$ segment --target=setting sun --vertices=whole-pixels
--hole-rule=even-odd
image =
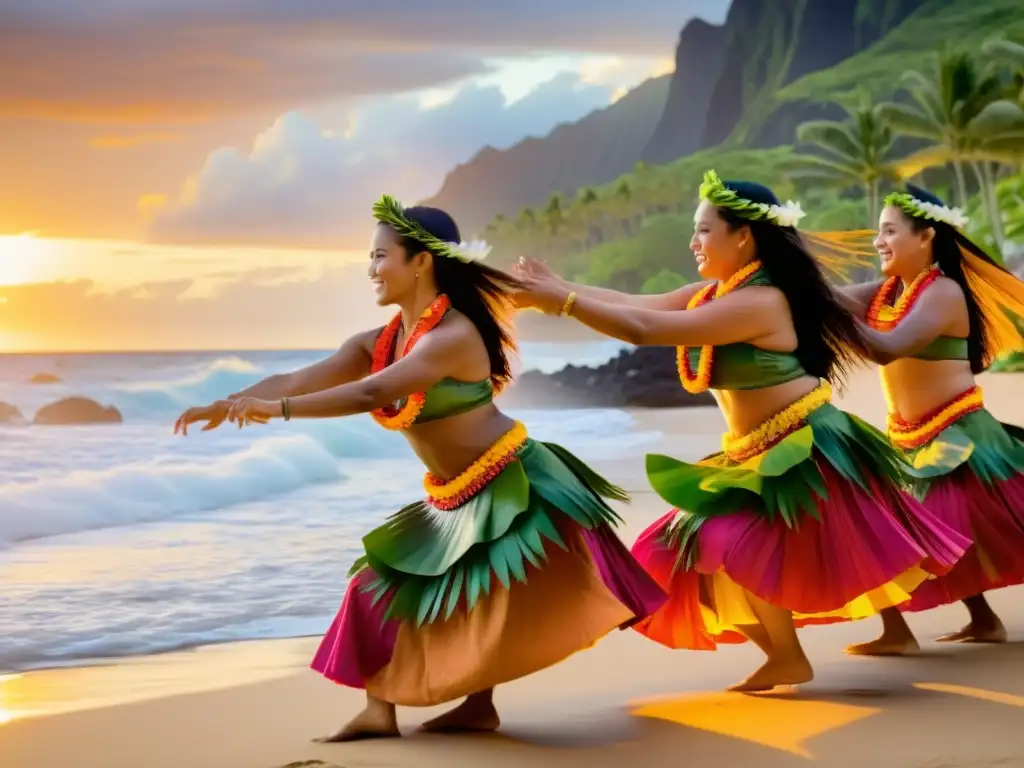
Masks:
[[[53,251],[51,243],[37,237],[32,233],[24,233],[19,235],[9,236],[0,236],[0,286],[29,283],[39,279],[52,257]]]

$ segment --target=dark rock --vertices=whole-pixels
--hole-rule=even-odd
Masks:
[[[119,423],[123,420],[119,411],[111,406],[104,407],[92,399],[81,397],[69,397],[43,407],[36,413],[33,423],[40,425],[65,425],[107,423]]]
[[[43,384],[60,383],[61,381],[60,377],[50,373],[37,373],[29,379],[30,383],[35,384]]]
[[[24,424],[25,420],[19,409],[16,407],[7,403],[0,402],[0,424]]]
[[[597,367],[569,365],[552,375],[530,370],[520,376],[502,396],[502,406],[544,408],[647,407],[678,407],[716,404],[710,394],[691,395],[684,390],[679,381],[674,347],[643,347],[632,351],[623,351],[616,357]]]

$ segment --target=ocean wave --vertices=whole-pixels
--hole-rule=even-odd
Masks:
[[[286,493],[311,484],[342,480],[343,476],[338,458],[321,442],[306,434],[260,438],[247,448],[219,457],[195,457],[182,461],[172,461],[166,456],[126,463],[102,469],[73,471],[61,476],[3,485],[0,506],[0,545],[68,533],[142,523],[240,504]]]

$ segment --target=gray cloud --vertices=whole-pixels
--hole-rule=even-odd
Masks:
[[[502,149],[527,135],[545,134],[555,123],[575,119],[609,102],[610,87],[581,84],[578,76],[566,73],[543,85],[524,98],[507,106],[498,87],[463,86],[449,104],[423,111],[414,96],[395,97],[365,108],[355,116],[349,136],[326,135],[312,119],[298,112],[287,113],[258,138],[250,155],[227,147],[213,152],[193,181],[186,185],[185,199],[156,215],[150,230],[151,239],[167,242],[244,242],[264,244],[364,246],[368,240],[369,206],[383,192],[390,192],[410,202],[431,194],[447,169],[466,160],[485,143]]]
[[[6,0],[0,9],[0,116],[25,116],[85,122],[166,124],[195,122],[217,116],[261,109],[282,110],[323,100],[370,93],[396,92],[435,85],[486,71],[486,56],[525,56],[542,51],[609,53],[669,57],[679,29],[693,14],[714,20],[724,17],[728,0],[558,0],[516,0],[486,3],[475,0],[433,0],[429,3],[352,0],[223,0],[211,3],[206,0]]]

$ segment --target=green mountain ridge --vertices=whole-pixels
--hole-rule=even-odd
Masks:
[[[515,213],[522,208],[542,203],[555,191],[573,193],[582,186],[607,183],[629,171],[640,157],[664,109],[671,76],[666,75],[646,81],[606,108],[594,112],[575,122],[559,125],[543,138],[528,138],[503,151],[487,147],[448,174],[440,191],[422,204],[437,206],[452,212],[466,232],[480,231],[496,214]]]

